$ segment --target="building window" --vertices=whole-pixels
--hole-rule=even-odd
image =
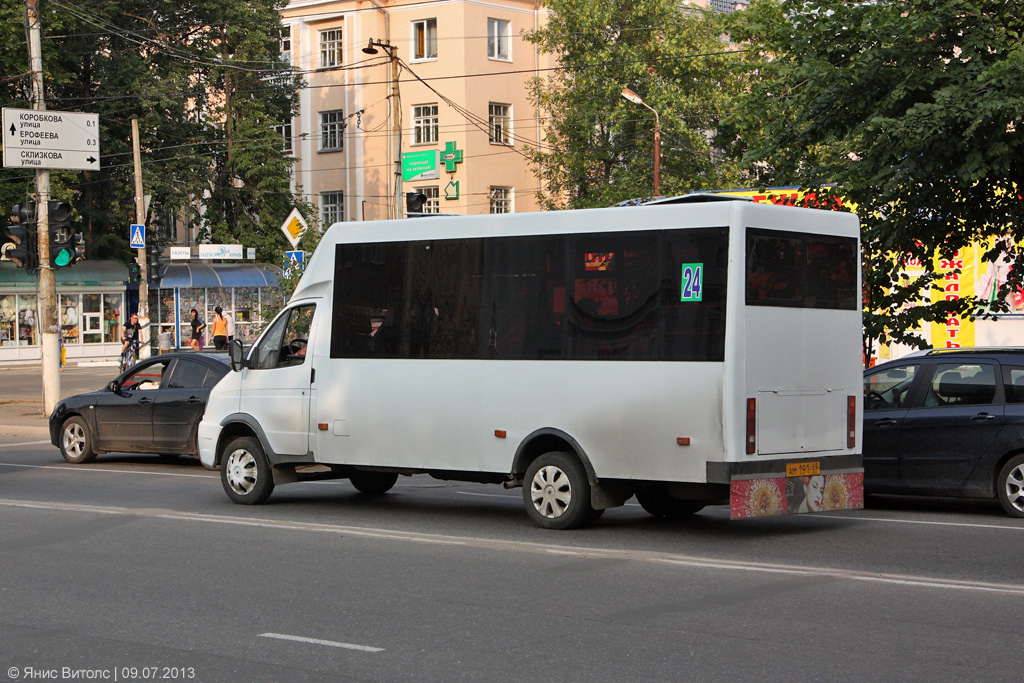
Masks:
[[[438,142],[438,104],[414,105],[412,109],[413,125],[413,144],[429,144]]]
[[[439,190],[438,186],[432,186],[428,187],[421,187],[415,188],[415,191],[419,192],[426,196],[427,200],[422,209],[422,213],[426,213],[435,214],[439,213]]]
[[[320,68],[339,66],[342,64],[342,29],[333,29],[320,32]]]
[[[493,19],[488,19],[488,57],[493,59],[510,60],[510,20]]]
[[[499,187],[491,186],[489,190],[490,200],[490,208],[489,213],[496,214],[512,213],[512,188],[508,187]]]
[[[503,104],[489,103],[489,139],[491,143],[496,144],[510,145],[512,143],[511,118],[511,105]]]
[[[292,63],[290,27],[284,27],[284,35],[281,37],[279,51],[281,61],[290,66]]]
[[[344,198],[342,192],[327,192],[320,195],[321,222],[322,226],[327,227],[344,220]]]
[[[343,149],[344,115],[342,110],[320,112],[320,151],[338,151]]]
[[[292,125],[290,120],[289,122],[280,125],[274,126],[274,130],[280,135],[281,135],[283,140],[281,149],[284,154],[292,154],[293,150],[292,135]]]
[[[428,19],[414,22],[413,23],[413,59],[417,60],[432,59],[437,59],[437,19]]]

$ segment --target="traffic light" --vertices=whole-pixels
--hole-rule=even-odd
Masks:
[[[35,202],[30,201],[23,204],[15,205],[11,214],[18,219],[18,223],[6,226],[4,231],[15,245],[6,252],[8,258],[20,268],[31,270],[38,268],[38,250],[36,226],[36,207]]]
[[[133,259],[128,265],[129,278],[128,279],[129,283],[137,283],[141,282],[141,265]]]
[[[158,287],[160,282],[159,271],[161,265],[161,261],[160,257],[164,249],[154,244],[146,246],[147,262],[147,279],[149,286],[154,287]]]
[[[417,191],[407,192],[405,196],[406,200],[406,211],[408,215],[421,214],[428,199],[425,194]]]
[[[84,239],[82,233],[74,233],[70,222],[71,208],[69,202],[55,201],[48,201],[48,218],[50,243],[50,255],[51,263],[56,267],[63,267],[72,265],[84,256]]]

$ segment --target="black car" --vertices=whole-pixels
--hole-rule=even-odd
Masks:
[[[49,420],[50,441],[60,449],[65,460],[71,463],[91,462],[98,454],[112,451],[174,455],[181,454],[198,455],[197,428],[205,409],[211,388],[230,371],[227,354],[172,353],[144,360],[120,375],[101,390],[64,399],[57,404]]]
[[[864,424],[863,453],[865,493],[919,494],[977,498],[997,498],[1008,515],[1024,518],[1024,349],[974,349],[935,350],[911,355],[867,370],[864,375]]]

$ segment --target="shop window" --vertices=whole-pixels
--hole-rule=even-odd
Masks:
[[[78,295],[61,295],[60,300],[61,329],[65,345],[80,343],[79,321],[80,319],[80,304]]]
[[[16,345],[17,339],[17,303],[15,295],[4,295],[0,297],[0,346],[12,346]]]
[[[121,334],[121,316],[123,304],[123,296],[120,294],[103,294],[104,342],[109,343],[119,342]]]

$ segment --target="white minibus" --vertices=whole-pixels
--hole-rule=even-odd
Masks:
[[[550,529],[583,526],[634,496],[647,512],[662,517],[688,516],[710,504],[729,504],[733,518],[857,508],[863,505],[863,472],[860,452],[861,318],[859,221],[850,213],[759,204],[724,196],[691,196],[649,205],[574,211],[336,223],[323,236],[288,304],[248,350],[231,342],[232,371],[212,391],[198,435],[202,463],[220,470],[225,493],[238,504],[262,503],[278,484],[314,479],[347,478],[360,493],[383,494],[403,475],[427,473],[435,478],[522,486],[525,509],[535,522]]]

